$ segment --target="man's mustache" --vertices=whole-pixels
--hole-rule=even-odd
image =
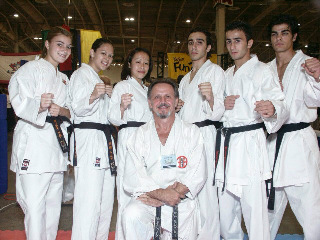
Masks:
[[[165,103],[161,103],[161,104],[156,107],[159,108],[160,108],[164,106],[166,107],[170,107],[171,106]]]

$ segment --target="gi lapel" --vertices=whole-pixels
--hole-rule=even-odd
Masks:
[[[283,85],[286,102],[287,105],[289,109],[291,108],[291,104],[293,99],[299,77],[298,76],[294,76],[294,73],[296,73],[295,69],[300,69],[301,67],[300,65],[301,51],[297,51],[295,56],[292,58],[285,71],[283,78]],[[277,74],[277,70],[276,61],[277,60],[273,60],[272,64]],[[278,73],[277,75],[279,81]]]
[[[186,83],[185,81],[185,83],[187,87],[185,89],[185,94],[184,98],[187,99],[191,99],[193,98],[188,96],[194,94],[194,91],[199,91],[198,85],[201,83],[201,76],[204,71],[211,62],[210,60],[207,60],[201,67],[195,75],[193,79],[190,84],[190,76],[191,72],[188,73],[188,78]]]

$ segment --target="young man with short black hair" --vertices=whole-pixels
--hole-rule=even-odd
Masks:
[[[302,227],[304,232],[304,236],[306,240],[318,240],[320,236],[320,183],[319,162],[320,158],[319,149],[315,132],[309,124],[317,119],[317,107],[320,107],[320,63],[318,59],[307,56],[300,50],[294,51],[298,47],[299,31],[299,26],[296,18],[289,15],[277,15],[271,21],[268,27],[268,32],[271,39],[272,46],[277,57],[269,63],[274,74],[281,85],[285,95],[285,99],[289,112],[289,116],[283,127],[277,133],[277,135],[271,135],[268,139],[269,153],[269,158],[273,167],[273,178],[268,207],[269,207],[269,217],[271,232],[271,240],[275,239],[284,212],[288,201],[298,221]]]
[[[198,27],[191,30],[188,39],[188,50],[192,63],[192,70],[184,76],[179,86],[179,93],[180,95],[179,106],[183,106],[178,115],[185,121],[191,123],[195,123],[200,129],[205,141],[204,141],[206,156],[208,178],[203,188],[199,194],[199,200],[201,215],[201,228],[197,240],[220,240],[219,211],[217,193],[217,188],[213,186],[214,164],[214,150],[216,134],[216,129],[219,128],[219,121],[224,111],[223,92],[225,82],[224,73],[221,67],[211,62],[209,58],[212,51],[212,40],[210,32],[204,29]]]
[[[250,55],[250,50],[253,44],[251,26],[239,20],[226,26],[226,45],[229,53],[235,64],[226,71],[225,106],[226,110],[222,118],[223,129],[218,130],[216,143],[216,171],[215,180],[218,187],[221,233],[223,239],[243,240],[243,233],[241,227],[241,214],[242,212],[250,240],[270,240],[265,181],[271,177],[271,171],[268,160],[265,135],[263,130],[264,126],[269,133],[276,132],[287,118],[287,112],[284,103],[284,97],[279,84],[267,65],[259,61],[256,55]]]

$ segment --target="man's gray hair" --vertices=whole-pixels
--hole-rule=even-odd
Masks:
[[[169,78],[165,79],[161,79],[153,81],[149,87],[148,88],[147,96],[149,100],[151,97],[151,92],[154,86],[158,84],[163,83],[171,85],[174,90],[174,94],[175,98],[179,98],[179,96],[178,85],[174,81]]]

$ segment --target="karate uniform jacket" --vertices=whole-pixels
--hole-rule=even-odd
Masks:
[[[147,94],[147,87],[140,85],[134,78],[128,77],[128,80],[123,80],[117,83],[112,93],[111,99],[109,104],[108,117],[109,121],[114,125],[119,126],[125,124],[129,121],[144,122],[148,122],[152,117],[152,115],[148,105]],[[123,171],[125,160],[125,156],[127,151],[126,146],[127,139],[131,136],[136,129],[131,127],[120,130],[118,134],[118,141],[117,154],[119,162],[118,169],[118,175],[123,175]],[[126,92],[133,95],[131,104],[128,107],[124,112],[123,118],[121,120],[121,113],[120,109],[121,99],[121,95],[126,94]]]
[[[89,102],[90,97],[97,83],[103,83],[99,76],[92,67],[87,64],[83,63],[81,67],[72,74],[70,81],[68,105],[70,104],[72,112],[72,119],[76,125],[82,122],[91,122],[103,124],[110,124],[107,118],[107,113],[110,99],[107,94],[102,95],[91,104]],[[77,167],[92,167],[98,169],[105,168],[109,168],[108,145],[104,132],[96,129],[79,129],[75,129],[77,159],[78,157]],[[73,137],[70,145],[71,155],[73,157],[74,145]],[[114,147],[114,153],[116,152]]]
[[[312,177],[310,168],[316,167],[320,170],[320,161],[319,149],[316,136],[314,131],[311,126],[302,130],[285,133],[279,152],[274,172],[274,187],[280,187],[294,185],[300,185],[309,182]],[[307,73],[301,65],[305,60],[310,58],[299,49],[291,60],[287,67],[282,80],[286,103],[289,110],[289,116],[285,124],[303,122],[310,123],[316,120],[317,116],[317,107],[320,107],[320,83],[317,83],[314,78]],[[276,134],[269,137],[268,141],[270,165],[273,166],[275,153],[275,146]],[[277,70],[276,59],[268,63],[277,79],[279,81]]]
[[[255,55],[252,55],[250,60],[245,63],[234,73],[235,66],[229,68],[226,72],[226,83],[225,96],[236,95],[241,95],[235,102],[233,110],[226,110],[222,118],[224,127],[236,127],[259,123],[263,121],[269,133],[275,132],[280,128],[287,117],[287,110],[284,103],[284,95],[281,90],[279,83],[267,65],[259,61]],[[250,185],[250,179],[257,175],[262,181],[271,178],[271,169],[269,164],[266,146],[266,137],[262,129],[258,129],[250,131],[232,134],[230,142],[226,171],[226,185],[228,190],[235,187],[232,191],[236,194],[241,194],[240,192],[236,193],[235,190],[238,186]],[[255,110],[255,102],[261,100],[268,100],[272,102],[275,108],[277,115],[269,118],[263,118]],[[217,181],[223,181],[223,158],[224,154],[223,147],[224,137],[222,136],[220,156],[216,177]]]
[[[214,121],[219,121],[221,118],[225,110],[224,105],[223,93],[225,86],[225,78],[223,69],[209,60],[207,60],[198,71],[190,83],[190,76],[191,72],[187,73],[183,78],[179,86],[179,98],[184,101],[184,105],[178,113],[182,120],[189,123],[200,122],[208,119]],[[205,141],[205,149],[209,172],[210,170],[213,179],[214,161],[214,151],[216,135],[216,130],[214,126],[208,126],[200,128],[200,129]],[[214,103],[212,111],[209,104],[202,95],[199,89],[198,85],[204,82],[210,82],[211,84],[214,97]]]
[[[20,119],[15,127],[12,150],[11,163],[10,169],[20,174],[54,172],[65,171],[67,168],[67,153],[63,153],[60,147],[52,124],[46,122],[46,117],[49,115],[48,110],[39,113],[40,102],[42,93],[50,93],[54,94],[53,102],[62,107],[66,106],[67,85],[69,81],[66,75],[56,70],[54,66],[43,58],[28,62],[20,68],[13,75],[10,80],[9,87],[9,93],[12,106],[16,114]],[[67,133],[66,128],[68,124],[64,122],[60,125],[65,138],[67,141]]]
[[[204,159],[204,154],[203,139],[198,127],[184,122],[177,116],[177,115],[165,145],[163,146],[160,141],[155,126],[154,119],[142,126],[132,135],[128,141],[128,153],[126,161],[124,181],[124,189],[135,197],[154,190],[167,187],[177,181],[188,187],[189,191],[186,196],[189,197],[178,204],[179,212],[179,238],[188,237],[183,235],[191,229],[196,232],[199,225],[200,215],[197,195],[206,181],[206,163]],[[172,228],[171,223],[172,207],[165,205],[162,208],[162,227],[170,231]],[[168,156],[173,155],[176,160],[176,167],[168,168],[162,168],[161,161],[161,156]]]

